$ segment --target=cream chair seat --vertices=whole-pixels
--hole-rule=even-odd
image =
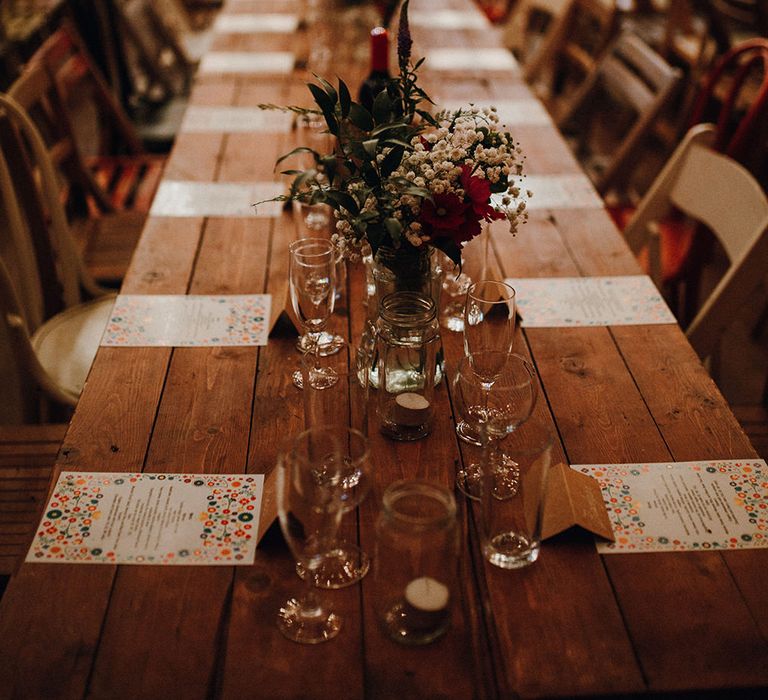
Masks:
[[[61,389],[75,401],[79,398],[97,351],[114,304],[114,295],[108,296],[80,304],[54,316],[37,329],[31,339],[31,345],[41,365]]]

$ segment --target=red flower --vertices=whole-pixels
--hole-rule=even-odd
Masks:
[[[465,219],[465,214],[467,206],[459,197],[452,193],[434,194],[432,200],[425,199],[422,204],[419,219],[422,224],[434,229],[453,229],[462,225]]]
[[[465,190],[466,196],[476,216],[487,221],[498,220],[505,218],[504,214],[497,211],[490,205],[491,188],[490,183],[487,179],[472,176],[471,171],[471,167],[463,164],[460,179],[462,187]]]

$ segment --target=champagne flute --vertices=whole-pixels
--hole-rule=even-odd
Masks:
[[[348,477],[348,467],[344,459],[345,444],[337,431],[321,428],[313,428],[302,433],[295,438],[289,451],[281,455],[278,461],[277,488],[277,504],[281,529],[294,557],[311,574],[321,563],[325,555],[331,548],[338,528],[343,507],[344,479]],[[314,644],[330,639],[338,634],[341,623],[339,616],[328,610],[312,583],[312,575],[306,576],[303,596],[286,600],[278,614],[277,627],[288,638],[296,642]]]
[[[510,492],[515,490],[519,475],[516,463],[501,451],[500,445],[506,437],[529,418],[534,408],[537,396],[537,385],[533,366],[520,355],[510,353],[504,366],[490,387],[486,387],[471,365],[470,358],[466,357],[461,360],[453,382],[453,391],[457,412],[480,438],[484,463],[494,465],[500,485],[503,481]],[[479,463],[471,463],[457,472],[456,483],[460,491],[469,498],[478,499],[483,470]]]
[[[472,369],[478,377],[487,394],[506,363],[514,341],[516,312],[515,301],[515,290],[506,283],[490,280],[481,280],[471,285],[467,292],[464,313],[464,349]],[[465,419],[457,423],[457,433],[461,439],[472,444],[481,445],[479,436]],[[475,410],[482,410],[485,400],[483,397]]]
[[[300,352],[317,352],[320,337],[326,326],[335,304],[335,271],[337,254],[333,243],[329,239],[315,238],[304,238],[290,244],[289,271],[289,285],[292,307],[305,332],[296,344]],[[301,389],[303,385],[302,374],[300,369],[293,372],[292,378],[295,385]]]

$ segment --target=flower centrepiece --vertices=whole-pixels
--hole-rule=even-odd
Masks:
[[[423,103],[434,104],[418,85],[417,72],[425,59],[412,63],[406,1],[401,9],[398,37],[398,73],[376,97],[370,111],[352,100],[347,85],[339,79],[338,89],[317,75],[318,84],[307,84],[319,109],[283,108],[297,113],[321,113],[336,143],[334,153],[324,153],[302,146],[279,158],[278,164],[299,153],[310,153],[314,165],[306,170],[283,170],[294,178],[289,193],[277,199],[328,204],[335,212],[336,231],[332,238],[349,259],[356,260],[367,245],[374,255],[380,247],[387,247],[407,258],[426,245],[437,247],[460,266],[462,246],[482,232],[482,222],[507,219],[512,233],[527,219],[526,202],[522,197],[523,159],[521,148],[501,126],[495,108],[470,107],[431,114]]]

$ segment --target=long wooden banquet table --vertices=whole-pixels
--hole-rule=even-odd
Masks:
[[[291,556],[275,528],[267,532],[252,566],[143,566],[22,564],[0,602],[0,695],[4,697],[344,697],[525,697],[653,693],[768,686],[768,550],[598,555],[592,536],[576,529],[544,543],[539,562],[525,570],[503,571],[485,563],[478,551],[472,509],[459,497],[463,542],[460,569],[462,594],[449,633],[429,647],[403,647],[387,639],[376,623],[367,581],[329,594],[344,623],[339,637],[327,643],[308,647],[283,639],[274,622],[278,606],[300,586]],[[100,348],[61,451],[57,468],[102,471],[269,473],[286,438],[303,428],[301,401],[288,373],[298,361],[293,336],[281,323],[263,348]],[[524,330],[517,349],[533,357],[542,388],[536,415],[556,425],[558,459],[581,464],[755,457],[754,450],[677,325]],[[551,121],[512,65],[497,65],[500,40],[470,0],[411,0],[414,56],[426,55],[422,79],[436,103],[503,103],[519,116],[508,125],[524,147],[531,180],[562,183],[560,200],[532,206],[530,222],[512,239],[502,226],[493,230],[493,253],[505,276],[637,275],[639,267]],[[367,71],[372,8],[279,0],[227,0],[219,17],[256,13],[293,14],[313,10],[316,22],[287,32],[219,31],[198,73],[189,109],[303,102],[308,105],[306,64],[313,42],[326,41],[331,69],[355,87]],[[284,300],[287,245],[296,234],[290,212],[273,216],[150,216],[122,291],[129,293],[243,294],[269,292]],[[295,145],[296,133],[262,126],[243,130],[231,121],[181,131],[165,173],[165,181],[256,183],[276,180],[274,160]],[[396,443],[371,430],[376,485],[347,532],[371,552],[381,492],[395,478],[421,478],[451,486],[460,455],[445,381],[437,391],[438,415],[432,435],[415,443]],[[348,306],[335,315],[338,327],[356,338],[365,319],[359,275],[352,272]],[[248,57],[265,53],[277,67],[286,51],[299,58],[293,71],[248,68]],[[444,331],[443,341],[449,369],[462,353],[460,335]]]

